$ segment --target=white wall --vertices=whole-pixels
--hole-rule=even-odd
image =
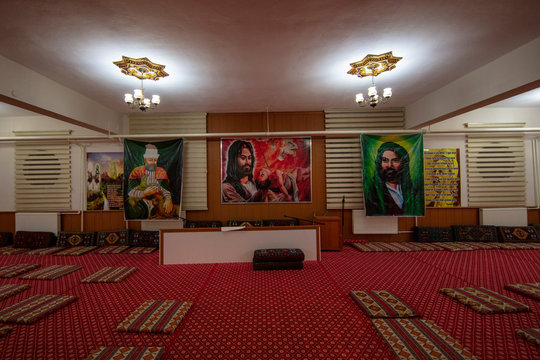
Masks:
[[[540,128],[540,108],[502,108],[489,107],[478,109],[470,112],[424,128],[426,132],[424,139],[424,148],[460,148],[461,196],[461,202],[462,206],[468,206],[467,197],[466,154],[465,139],[465,135],[461,134],[449,135],[443,135],[429,134],[430,131],[445,130],[452,130],[461,131],[466,130],[464,123],[525,123],[525,127],[534,128]],[[528,133],[525,137],[525,148],[526,178],[527,182],[526,189],[526,205],[532,207],[538,206],[535,185],[535,172],[536,166],[532,163],[536,161],[538,166],[539,159],[534,159],[533,154],[533,149],[535,145],[535,139],[540,136],[540,133]]]
[[[71,183],[72,191],[71,198],[72,210],[82,210],[85,205],[86,185],[86,152],[123,152],[123,145],[122,141],[98,142],[73,141],[71,149]],[[90,130],[54,119],[43,116],[17,116],[0,118],[0,137],[13,137],[12,131],[35,131],[58,130],[72,130],[72,135],[79,136],[91,135],[89,136],[102,135]],[[14,211],[15,207],[15,194],[14,172],[15,164],[14,160],[15,154],[13,141],[0,142],[0,182],[2,185],[2,201],[0,201],[0,211]]]
[[[123,133],[125,124],[125,116],[115,112],[88,98],[41,75],[4,57],[0,56],[0,94],[59,114],[97,127],[115,133]]]
[[[406,107],[406,128],[416,128],[423,125],[432,120],[487,99],[540,79],[540,67],[537,62],[540,57],[540,37],[531,42],[458,79],[436,91],[420,99],[416,102]]]

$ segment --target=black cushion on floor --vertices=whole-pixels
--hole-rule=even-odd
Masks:
[[[304,254],[301,249],[293,248],[277,248],[275,249],[261,249],[255,250],[254,254],[253,261],[276,262],[303,261],[304,259]]]
[[[303,268],[303,261],[292,261],[286,262],[262,261],[258,262],[254,261],[253,264],[253,270],[294,270]]]

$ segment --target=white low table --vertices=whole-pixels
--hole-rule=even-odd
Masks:
[[[252,262],[253,254],[256,249],[275,248],[301,248],[305,255],[305,260],[320,260],[320,243],[319,226],[305,226],[254,227],[247,227],[240,230],[224,231],[220,228],[161,229],[160,234],[160,264],[164,265],[171,264],[218,263],[235,262]]]

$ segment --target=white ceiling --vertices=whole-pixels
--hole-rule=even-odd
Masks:
[[[122,95],[140,85],[140,81],[122,74],[113,63],[123,56],[144,57],[165,65],[170,76],[156,82],[145,81],[146,94],[159,93],[163,99],[159,111],[168,112],[200,111],[209,112],[298,111],[356,107],[353,98],[356,92],[366,90],[370,83],[368,78],[361,79],[347,74],[350,63],[362,59],[365,55],[393,51],[394,55],[403,57],[394,70],[375,78],[378,88],[392,86],[394,94],[390,107],[405,107],[433,91],[514,49],[540,36],[540,0],[477,0],[346,1],[342,0],[280,0],[195,1],[163,0],[147,1],[3,0],[0,4],[0,55],[21,64],[118,112],[128,113]]]

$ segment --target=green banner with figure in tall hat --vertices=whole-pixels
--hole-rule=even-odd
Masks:
[[[414,134],[412,135],[392,136],[370,135],[361,135],[363,163],[363,186],[366,216],[424,216],[425,212],[424,189],[423,140],[422,134]]]
[[[179,218],[182,193],[183,147],[183,139],[179,139],[160,142],[144,142],[125,139],[124,144],[124,214],[126,220],[142,220],[175,219]]]

